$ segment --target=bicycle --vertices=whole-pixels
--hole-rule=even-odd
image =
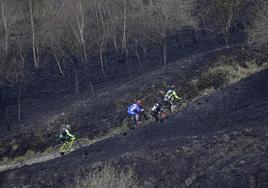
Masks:
[[[156,103],[154,106],[153,106],[151,110],[151,114],[155,119],[156,122],[161,121],[159,122],[163,122],[166,119],[168,118],[168,114],[167,109],[164,108],[166,108],[165,103],[161,102]]]
[[[131,116],[126,117],[122,122],[122,125],[121,126],[123,130],[130,128],[135,128],[137,125],[137,121],[136,123],[135,117]],[[152,115],[149,113],[143,111],[143,112],[140,113],[140,119],[143,125],[144,124],[146,123],[146,122],[151,120],[152,119]]]
[[[79,141],[75,138],[70,138],[69,140],[65,140],[63,144],[59,144],[55,146],[54,151],[54,153],[53,151],[55,157],[60,155],[61,156],[65,154],[66,153],[70,152],[72,149],[75,150],[75,148],[79,147],[83,147],[82,146]],[[76,143],[73,142],[76,141]],[[77,146],[76,144],[77,142]]]
[[[166,119],[168,119],[168,113],[166,109],[165,110],[165,106],[163,106],[160,110],[160,111],[158,115],[160,123],[161,122],[162,122]]]
[[[180,102],[184,99],[176,99],[171,102],[171,103],[167,101],[165,101],[164,109],[165,109],[173,113],[175,113],[179,111],[180,110],[180,106],[182,106],[182,102]]]

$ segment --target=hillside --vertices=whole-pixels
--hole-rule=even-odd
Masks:
[[[74,187],[78,176],[82,173],[95,173],[100,172],[104,164],[111,164],[121,169],[132,168],[138,180],[138,185],[142,187],[190,187],[266,187],[268,183],[267,179],[268,171],[267,157],[268,135],[267,125],[268,121],[268,97],[268,69],[263,71],[225,89],[220,90],[209,96],[201,98],[191,104],[184,110],[171,118],[164,124],[158,124],[152,123],[145,127],[131,131],[125,136],[120,135],[100,142],[93,145],[73,152],[66,156],[50,161],[1,173],[1,187],[16,186],[43,187]]]
[[[268,0],[87,0],[0,0],[0,187],[39,188],[147,188],[200,187],[209,188],[219,187],[264,188],[268,187],[268,165],[267,161],[268,129]],[[149,112],[156,101],[160,99],[171,85],[175,85],[177,94],[183,99],[178,113],[169,113],[169,119],[162,124],[146,120],[141,128],[128,129],[121,124],[127,116],[126,108],[138,99],[143,100],[145,112]],[[56,146],[60,144],[58,137],[63,124],[72,124],[72,132],[81,141],[82,147],[74,147],[72,151],[62,157],[54,154]]]
[[[179,90],[179,94],[185,98],[189,102],[196,98],[206,94],[207,90],[212,92],[217,89],[225,87],[230,84],[261,70],[268,66],[268,64],[265,58],[266,53],[260,53],[257,57],[254,52],[247,59],[243,58],[244,54],[240,47],[234,47],[226,46],[180,60],[175,63],[169,65],[167,69],[162,69],[148,73],[135,80],[127,80],[119,82],[111,82],[113,88],[105,87],[99,90],[97,99],[93,99],[89,97],[87,92],[81,94],[77,96],[66,96],[59,100],[47,100],[41,107],[37,106],[25,122],[19,126],[13,127],[10,132],[3,130],[0,134],[2,134],[0,147],[0,151],[2,159],[1,165],[9,164],[15,156],[19,158],[14,161],[19,161],[39,156],[41,152],[49,152],[56,142],[58,132],[62,123],[68,122],[74,124],[74,130],[79,137],[90,141],[97,138],[111,133],[115,129],[121,126],[122,121],[126,115],[125,109],[129,102],[135,99],[136,97],[143,98],[147,109],[149,109],[157,97],[162,95],[159,91],[165,89],[166,85],[172,83],[177,83]],[[116,112],[110,113],[112,109]],[[255,58],[260,60],[255,62]]]

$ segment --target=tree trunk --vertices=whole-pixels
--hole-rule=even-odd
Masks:
[[[62,74],[64,77],[64,72],[62,71],[62,67],[61,67],[59,59],[57,57],[56,52],[55,54],[54,49],[53,51],[54,57],[57,63],[58,68],[61,75]]]
[[[129,76],[131,76],[132,72],[128,61],[128,55],[127,51],[124,51],[123,53],[123,57],[125,62],[127,66]]]
[[[88,78],[89,88],[91,92],[92,97],[95,98],[95,93],[92,81],[91,80],[91,76],[89,75],[91,75],[90,71],[87,66],[87,64],[83,64],[83,67],[84,71]]]
[[[93,98],[95,98],[95,93],[93,85],[91,81],[89,81],[90,88],[91,92]]]
[[[148,63],[146,63],[148,55],[147,57],[147,50],[145,45],[143,44],[141,44],[141,49],[142,47],[144,57],[143,58],[143,72],[145,72],[146,68],[146,64]]]
[[[79,6],[81,17],[81,22],[82,23],[78,24],[80,27],[79,26],[80,32],[80,36],[82,44],[84,55],[84,59],[86,64],[88,60],[87,57],[86,42],[84,36],[84,15],[82,7],[81,1],[79,2]],[[79,23],[79,19],[78,22]]]
[[[167,42],[165,38],[164,41],[162,48],[163,63],[164,68],[168,67],[167,66]]]
[[[10,129],[10,125],[9,118],[10,120],[9,115],[9,110],[7,105],[5,108],[5,117],[7,121],[6,126],[7,131],[10,131],[11,127]]]
[[[224,35],[224,37],[225,45],[229,45],[229,32],[227,31]]]
[[[2,2],[1,8],[2,12],[2,16],[5,30],[5,46],[6,56],[8,52],[8,33],[7,24],[5,10],[4,3]]]
[[[122,44],[122,50],[126,50],[127,46],[126,31],[127,17],[127,7],[126,2],[127,1],[123,0],[124,8],[124,20],[123,25],[124,23],[123,27],[123,31]]]
[[[100,55],[99,53],[100,57],[100,61],[101,69],[104,79],[107,80],[107,78],[104,67],[103,56],[103,52],[104,38],[103,39],[100,46]]]
[[[117,42],[115,34],[113,36],[113,43],[117,53],[117,56],[119,54],[119,50],[117,44]]]
[[[75,93],[78,94],[80,93],[79,80],[79,78],[78,69],[76,65],[74,67],[74,72],[75,86]]]
[[[18,85],[18,112],[17,115],[18,113],[17,119],[18,123],[21,119],[21,82],[19,82]]]
[[[35,29],[34,24],[33,13],[33,9],[32,0],[27,1],[29,2],[29,8],[31,21],[32,33],[32,50],[34,59],[34,63],[37,68],[38,66],[38,64],[36,54],[35,39]]]
[[[80,93],[79,77],[78,69],[78,65],[77,60],[75,56],[74,55],[72,59],[70,59],[73,64],[74,68],[74,79],[75,93],[78,94]]]
[[[139,65],[139,69],[142,70],[141,58],[140,57],[138,50],[138,42],[136,38],[135,41],[135,45],[136,43],[135,47],[135,51]]]

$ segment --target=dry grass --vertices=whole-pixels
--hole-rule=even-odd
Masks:
[[[84,177],[80,177],[78,178],[76,188],[139,188],[138,183],[133,171],[129,169],[123,171],[111,166],[112,165],[106,165],[99,171],[91,171],[91,173],[87,173]]]
[[[265,69],[266,68],[268,68],[268,63],[265,63],[261,66],[257,65],[255,61],[250,61],[246,62],[242,65],[237,62],[234,62],[230,64],[225,64],[220,66],[214,67],[213,68],[209,70],[209,74],[215,74],[213,75],[220,74],[224,74],[227,82],[226,81],[225,85],[230,85],[235,83],[253,74]]]
[[[268,41],[268,8],[268,2],[263,0],[261,1],[260,1],[258,6],[257,8],[256,17],[251,28],[249,30],[249,38],[250,42],[261,44],[263,43],[267,43]]]
[[[235,60],[235,58],[222,56],[218,58],[218,63],[210,67],[198,78],[193,80],[186,84],[183,89],[187,92],[184,94],[190,98],[199,98],[203,96],[212,94],[216,90],[233,84],[238,82],[243,79],[249,77],[249,76],[267,68],[268,68],[268,62],[265,62],[260,65],[254,60],[246,61],[242,63]]]
[[[8,166],[18,162],[21,162],[34,157],[37,154],[34,151],[30,150],[28,150],[24,155],[18,156],[14,158],[10,159],[8,157],[4,157],[2,160],[1,162],[0,160],[0,167],[3,166]]]

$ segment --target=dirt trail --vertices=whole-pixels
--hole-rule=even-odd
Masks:
[[[49,154],[49,155],[42,156],[26,160],[15,162],[17,163],[12,163],[0,166],[0,172],[2,171],[14,169],[19,168],[21,167],[30,165],[38,163],[43,162],[60,157],[60,154],[57,155],[57,156],[53,154]]]
[[[4,165],[0,165],[0,172],[2,172],[8,170],[20,168],[26,166],[33,165],[33,164],[45,162],[62,156],[60,154],[59,152],[52,152],[54,153],[45,154],[47,155],[35,156],[35,157],[24,160],[20,160],[16,162],[10,163]],[[110,138],[117,135],[117,134],[121,134],[121,132],[116,131],[116,133],[109,133],[108,135],[100,137],[97,139],[91,140],[86,143],[80,144],[82,146],[75,148],[73,148],[67,153],[63,155],[65,156],[73,152],[78,149],[89,146],[105,139]],[[53,151],[55,148],[54,146],[54,148]]]

